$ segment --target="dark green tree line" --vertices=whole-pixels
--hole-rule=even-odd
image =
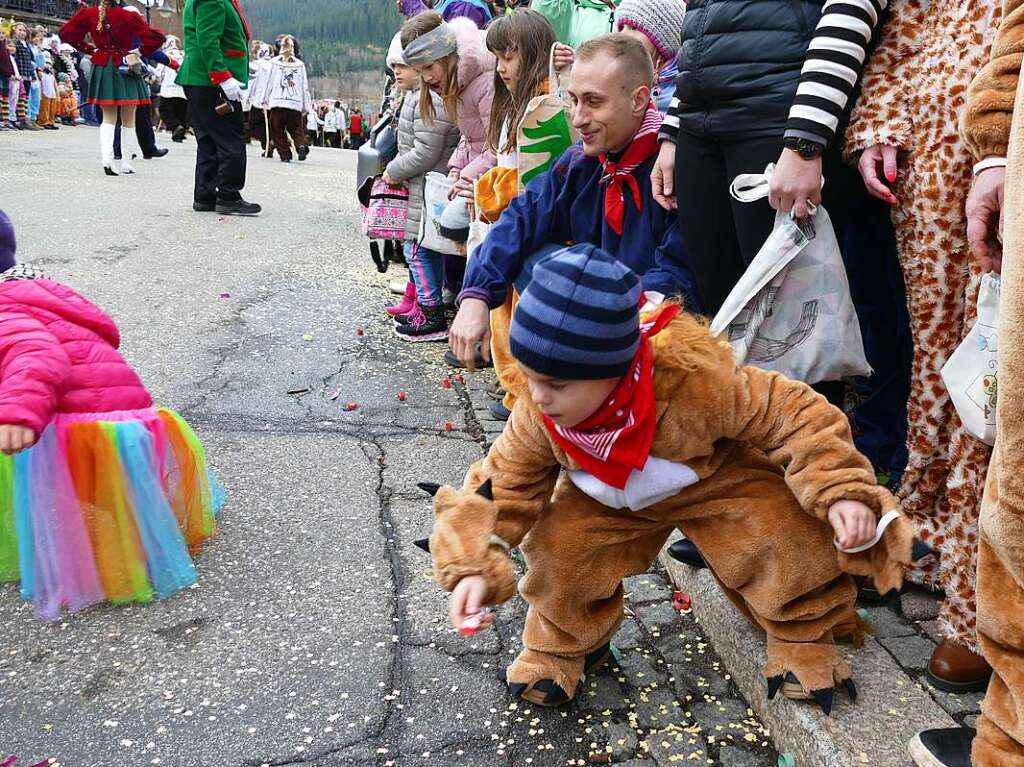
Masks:
[[[331,75],[382,68],[388,44],[403,21],[392,0],[245,0],[244,7],[255,37],[269,41],[283,33],[291,33],[299,39],[303,58],[311,75]]]

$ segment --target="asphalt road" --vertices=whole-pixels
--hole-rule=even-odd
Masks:
[[[39,622],[12,585],[0,586],[0,762],[8,752],[28,766],[48,757],[67,767],[333,765],[417,767],[421,765],[714,764],[736,767],[775,764],[771,743],[710,652],[697,624],[671,608],[669,588],[657,572],[630,580],[631,617],[619,637],[620,665],[588,681],[579,703],[553,713],[510,702],[495,674],[517,653],[523,606],[518,599],[501,610],[497,628],[469,641],[447,629],[443,594],[431,579],[429,559],[410,545],[430,528],[430,505],[414,485],[423,480],[456,483],[501,426],[485,420],[484,378],[445,387],[441,345],[399,343],[381,312],[388,291],[370,263],[354,197],[354,153],[316,148],[306,163],[283,164],[251,152],[246,197],[265,206],[258,219],[225,218],[190,211],[194,145],[175,145],[165,159],[139,162],[136,176],[109,178],[101,174],[95,129],[80,127],[57,132],[0,134],[0,204],[16,222],[20,260],[35,263],[106,308],[121,326],[124,352],[162,405],[176,408],[197,429],[228,496],[217,536],[198,554],[199,584],[171,600],[142,606],[97,608],[50,625]]]

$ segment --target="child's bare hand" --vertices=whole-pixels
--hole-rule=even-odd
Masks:
[[[454,628],[460,629],[469,618],[481,612],[483,600],[487,593],[488,587],[486,580],[480,576],[469,576],[460,580],[451,594],[449,605],[449,615]],[[487,628],[493,620],[493,614],[486,613],[479,629]]]
[[[571,47],[560,43],[556,43],[554,55],[554,67],[557,72],[561,72],[572,66],[574,59],[574,52]]]
[[[828,520],[834,529],[837,541],[842,548],[849,549],[864,545],[870,542],[874,538],[876,527],[876,516],[870,507],[858,501],[849,500],[835,502],[829,509]]]
[[[23,450],[31,447],[36,442],[36,435],[33,430],[19,425],[8,424],[4,424],[0,426],[0,452],[6,455],[13,455]]]

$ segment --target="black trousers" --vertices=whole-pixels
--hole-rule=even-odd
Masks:
[[[245,183],[247,158],[244,116],[240,104],[234,103],[235,110],[225,116],[217,115],[215,108],[221,99],[219,89],[205,86],[184,86],[197,145],[194,197],[195,202],[207,204],[218,200],[233,201],[240,199],[240,192]]]
[[[157,147],[153,125],[150,105],[138,105],[135,114],[135,133],[144,158],[149,158],[156,154]],[[122,125],[120,109],[115,127],[114,148],[114,155],[116,159],[120,159],[122,155],[121,150],[121,131]]]
[[[782,135],[725,142],[679,132],[677,144],[675,186],[681,231],[687,246],[692,268],[707,314],[713,317],[773,229],[775,213],[766,200],[750,203],[737,202],[729,194],[730,183],[740,173],[762,173],[767,165],[778,160],[782,147]]]
[[[168,131],[172,132],[179,127],[188,128],[188,103],[186,99],[182,98],[162,98],[160,105],[160,115]]]

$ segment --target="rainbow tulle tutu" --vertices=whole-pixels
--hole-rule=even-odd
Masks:
[[[43,620],[57,619],[64,607],[73,612],[106,600],[114,603],[141,602],[167,597],[197,581],[192,556],[215,531],[215,516],[223,496],[208,471],[203,446],[184,420],[171,410],[151,408],[117,413],[58,415],[31,449],[12,457],[0,455],[0,582],[20,580],[22,597],[33,602]]]

